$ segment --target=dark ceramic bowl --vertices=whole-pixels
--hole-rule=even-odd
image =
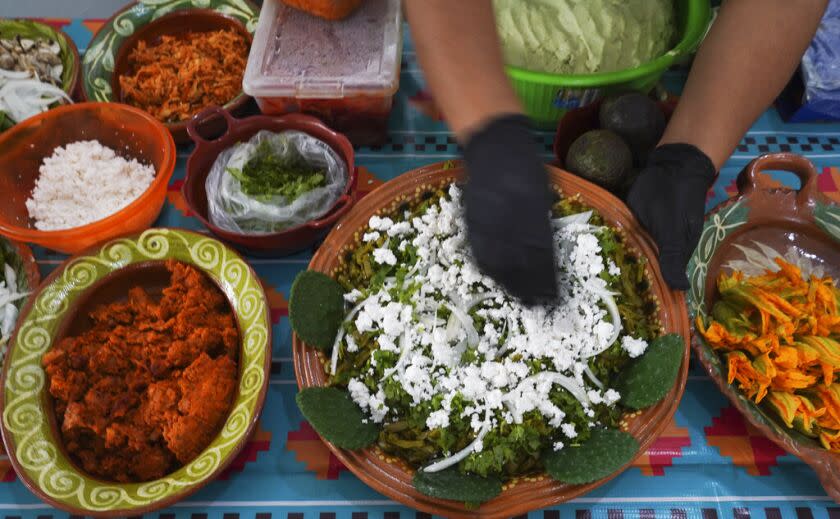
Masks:
[[[253,116],[237,120],[224,110],[213,106],[194,117],[187,125],[188,134],[196,145],[188,160],[182,192],[190,209],[213,233],[249,254],[260,256],[283,256],[307,249],[324,237],[330,229],[354,204],[357,174],[352,146],[345,136],[333,131],[316,118],[300,114],[290,114],[282,116]],[[280,232],[252,235],[228,231],[213,224],[209,220],[205,181],[217,157],[225,150],[237,143],[246,141],[261,130],[273,131],[296,130],[304,132],[328,144],[347,164],[349,178],[343,193],[328,212],[320,218]],[[206,117],[222,117],[228,124],[222,135],[211,140],[203,137],[199,129]]]
[[[1,424],[4,445],[14,469],[26,487],[48,504],[79,516],[112,517],[139,516],[170,505],[192,494],[213,480],[234,460],[255,428],[267,392],[271,359],[271,325],[266,297],[257,274],[235,251],[216,240],[194,232],[176,229],[152,229],[139,234],[125,236],[71,258],[53,271],[35,293],[30,296],[21,314],[16,332],[11,339],[0,385],[0,405],[4,419]],[[152,295],[160,294],[171,278],[163,263],[170,259],[192,265],[215,283],[226,297],[240,332],[237,390],[227,419],[215,438],[197,457],[175,471],[156,480],[134,483],[103,481],[81,470],[68,455],[56,422],[46,374],[41,363],[42,356],[64,337],[85,331],[91,325],[87,316],[95,306],[125,299],[128,289],[140,285]]]
[[[599,100],[593,103],[566,112],[560,120],[557,127],[553,144],[555,159],[554,164],[560,168],[564,167],[565,158],[572,143],[583,134],[591,130],[600,128],[599,117],[599,111],[603,100]],[[678,101],[675,97],[664,101],[659,101],[659,106],[665,116],[666,122],[670,119]]]
[[[691,287],[687,294],[690,313],[693,319],[706,316],[719,296],[716,282],[721,272],[731,272],[730,262],[737,261],[748,267],[760,257],[771,260],[762,250],[768,246],[781,255],[789,254],[821,268],[835,279],[840,278],[840,208],[821,194],[817,184],[818,174],[813,164],[804,157],[788,153],[763,155],[752,161],[740,174],[737,181],[739,193],[710,212],[707,216],[698,246],[688,264],[688,273]],[[763,409],[745,397],[739,389],[727,383],[726,370],[718,354],[695,332],[692,343],[699,359],[719,388],[740,412],[767,437],[789,453],[799,457],[814,469],[828,494],[840,502],[840,454],[827,451],[816,441],[787,428]],[[799,191],[767,186],[762,172],[773,170],[792,171],[802,180]],[[761,270],[762,260],[754,265]]]
[[[128,62],[128,56],[141,40],[153,45],[159,42],[162,36],[177,36],[192,32],[202,32],[218,30],[234,30],[243,36],[250,45],[259,9],[248,0],[208,0],[205,8],[196,8],[185,2],[172,8],[173,2],[133,2],[122,9],[106,22],[93,38],[84,62],[83,94],[87,99],[125,102],[120,88],[119,77],[132,71]],[[178,144],[189,142],[185,127],[189,119],[176,122],[163,122]],[[244,109],[250,98],[241,92],[223,106],[227,110],[238,113]],[[222,126],[221,118],[207,118],[203,124],[217,128]]]

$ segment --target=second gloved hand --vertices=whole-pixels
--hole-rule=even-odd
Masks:
[[[552,301],[557,297],[553,240],[550,219],[550,213],[553,197],[549,187],[546,169],[539,156],[539,149],[530,130],[527,118],[521,115],[506,115],[493,120],[471,135],[465,147],[465,157],[469,178],[464,190],[464,203],[469,242],[478,267],[505,288],[507,292],[529,305]]]
[[[711,160],[696,147],[688,144],[667,144],[657,148],[650,154],[647,164],[630,190],[628,197],[628,204],[636,216],[651,235],[658,246],[660,267],[665,280],[673,289],[684,290],[689,288],[686,268],[690,257],[697,245],[703,226],[706,196],[715,178],[716,170]]]

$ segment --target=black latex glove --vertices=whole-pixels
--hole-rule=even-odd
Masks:
[[[656,149],[649,155],[647,164],[630,190],[628,196],[628,204],[642,224],[652,236],[658,246],[660,267],[665,280],[673,289],[686,290],[690,287],[685,269],[690,257],[697,245],[703,225],[707,191],[715,180],[716,171],[712,161],[696,147],[688,144],[666,144]]]
[[[554,196],[550,191],[546,169],[539,156],[539,149],[531,132],[527,118],[521,115],[506,115],[493,120],[472,135],[466,145],[464,154],[469,178],[464,190],[464,202],[468,236],[473,255],[480,269],[504,287],[508,293],[528,304],[535,304],[553,301],[557,296],[552,232],[549,214]]]

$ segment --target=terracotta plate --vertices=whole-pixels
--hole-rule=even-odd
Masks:
[[[540,475],[508,485],[500,496],[472,510],[467,510],[462,503],[432,498],[418,493],[411,484],[412,472],[403,464],[389,459],[373,448],[360,451],[346,451],[326,443],[336,456],[360,479],[379,492],[411,507],[447,517],[480,517],[496,518],[509,517],[562,502],[586,493],[603,484],[621,471],[595,483],[577,486],[561,484],[544,475]],[[392,210],[401,203],[432,188],[464,178],[464,170],[458,165],[440,163],[428,166],[403,175],[385,184],[360,201],[332,231],[311,261],[309,268],[329,274],[333,273],[345,251],[353,247],[359,237],[358,231],[366,226],[370,216]],[[659,302],[659,317],[666,333],[674,332],[688,338],[689,326],[683,295],[668,289],[658,269],[655,259],[654,246],[627,209],[618,199],[599,188],[566,172],[551,168],[551,180],[555,187],[565,193],[581,195],[582,201],[598,210],[605,220],[622,232],[631,248],[650,260],[648,271],[653,293]],[[662,402],[636,415],[627,417],[628,430],[641,444],[640,455],[656,439],[672,417],[684,391],[688,366],[688,343],[676,385]],[[323,386],[327,380],[322,361],[323,357],[293,336],[293,359],[299,387]]]
[[[836,279],[840,279],[840,207],[829,202],[817,189],[817,172],[812,163],[803,157],[792,154],[763,155],[750,163],[738,177],[739,193],[713,210],[707,217],[700,242],[688,266],[691,288],[688,295],[689,309],[693,319],[699,315],[705,317],[718,296],[716,282],[721,270],[729,271],[729,261],[750,261],[745,249],[754,257],[761,249],[757,244],[768,246],[782,254],[791,254],[821,269]],[[724,367],[716,353],[695,333],[692,343],[698,357],[721,390],[749,421],[787,452],[799,457],[814,468],[829,495],[840,502],[840,454],[829,453],[816,442],[786,428],[747,398],[735,387],[727,384]],[[769,170],[793,171],[800,179],[803,187],[798,191],[768,187],[760,173]]]

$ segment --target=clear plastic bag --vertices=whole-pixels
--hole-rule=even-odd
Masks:
[[[824,14],[820,25],[809,47],[802,58],[802,73],[805,86],[805,100],[810,110],[830,119],[840,119],[840,0],[831,0]]]
[[[217,158],[206,180],[209,219],[214,225],[229,231],[247,234],[262,234],[281,231],[318,218],[327,213],[343,192],[349,177],[347,165],[329,145],[303,132],[295,131],[274,132],[262,130],[245,143],[239,143],[224,151]],[[296,152],[305,159],[308,164],[324,171],[325,185],[312,189],[290,202],[283,195],[276,195],[266,200],[259,200],[243,192],[240,181],[228,172],[228,168],[243,169],[264,140],[279,156],[284,157]]]

